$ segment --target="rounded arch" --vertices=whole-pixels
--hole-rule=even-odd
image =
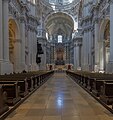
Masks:
[[[100,40],[104,40],[104,34],[105,28],[107,24],[110,20],[111,19],[107,18],[103,20],[100,25],[100,33],[99,31],[100,35]]]
[[[13,26],[12,27],[14,31],[15,29],[15,34],[16,32],[15,36],[16,34],[15,38],[17,39],[20,39],[20,30],[19,25],[17,21],[18,20],[16,20],[11,16],[9,16],[9,24],[10,26],[9,27]]]
[[[19,52],[19,47],[17,45],[18,42],[17,42],[20,38],[20,31],[19,26],[17,21],[11,17],[9,17],[9,22],[8,20],[9,26],[9,59],[10,61],[13,65],[13,72],[16,72],[17,62],[18,64],[17,60],[18,62],[17,57],[18,55],[19,57],[18,50]]]
[[[73,16],[72,15],[67,13],[68,12],[62,12],[64,11],[60,12],[54,12],[56,11],[50,13],[46,16],[44,24],[45,23],[46,25],[46,22],[49,18],[50,17],[54,15],[55,14],[60,14],[58,13],[64,14],[64,15],[69,17],[73,22],[74,24],[74,20],[75,21]]]
[[[63,33],[64,38],[66,38],[66,40],[72,39],[71,38],[71,36],[73,32],[74,28],[74,21],[72,17],[66,13],[62,12],[54,12],[52,13],[46,17],[45,22],[44,21],[46,30],[48,33],[48,35],[53,36],[54,35],[55,37],[55,34],[61,35]]]
[[[107,18],[103,20],[100,25],[100,30],[99,34],[100,32],[99,38],[99,42],[100,54],[99,58],[100,56],[100,70],[107,71],[107,66],[109,59],[109,53],[110,55],[109,48],[109,42],[108,38],[109,40],[109,35],[108,35],[110,30],[109,26],[110,22],[110,20],[111,19]]]

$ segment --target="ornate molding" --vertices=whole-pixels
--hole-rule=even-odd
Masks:
[[[4,2],[10,2],[10,0],[1,0]]]
[[[26,21],[26,17],[23,15],[20,16],[20,21],[21,23],[25,23]]]
[[[9,14],[11,14],[15,19],[19,19],[20,15],[19,11],[16,9],[15,8],[13,5],[9,4]]]
[[[113,4],[113,0],[109,0],[107,1],[111,4]]]

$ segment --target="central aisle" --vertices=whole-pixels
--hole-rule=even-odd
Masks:
[[[6,120],[113,120],[113,115],[102,106],[94,99],[87,93],[75,83],[68,77],[67,77],[65,73],[55,73],[48,81],[33,94],[11,114],[8,116]]]

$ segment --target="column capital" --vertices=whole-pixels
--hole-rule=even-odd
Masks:
[[[25,23],[26,22],[25,17],[24,15],[20,17],[20,21],[21,23]]]
[[[99,19],[96,15],[94,18],[94,22],[97,23],[99,22]]]
[[[4,2],[10,2],[10,0],[1,0]]]

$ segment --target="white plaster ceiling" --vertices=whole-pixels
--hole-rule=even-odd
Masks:
[[[57,34],[62,35],[63,34],[68,36],[69,34],[70,36],[70,32],[71,34],[74,28],[74,22],[72,18],[68,15],[66,13],[58,12],[56,13],[52,13],[54,14],[49,15],[45,21],[45,25],[47,32],[48,30],[49,35]]]

